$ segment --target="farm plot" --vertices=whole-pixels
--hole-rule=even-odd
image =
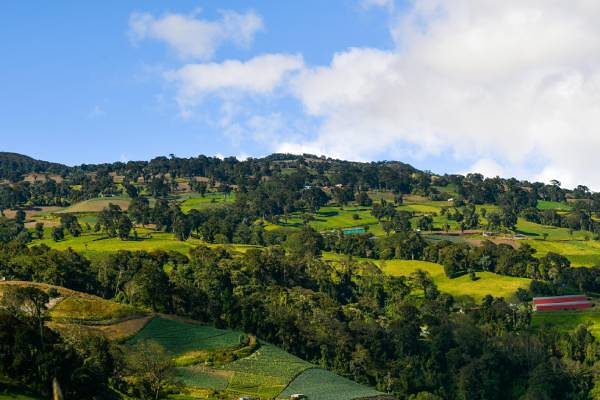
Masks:
[[[229,391],[251,394],[263,397],[274,397],[293,379],[304,370],[314,367],[313,365],[280,349],[276,346],[265,344],[249,356],[225,365],[224,369],[233,372],[233,376],[228,387]]]
[[[289,399],[292,394],[300,393],[305,395],[312,400],[348,400],[378,396],[384,394],[369,387],[361,385],[352,381],[334,374],[328,371],[318,368],[313,368],[305,371],[296,378],[290,384],[284,391],[279,394],[278,399]]]
[[[239,345],[243,334],[239,332],[219,329],[209,326],[191,323],[182,322],[170,319],[160,317],[156,317],[151,321],[136,335],[127,342],[132,344],[144,340],[152,340],[157,342],[167,350],[175,355],[180,355],[189,352],[203,350],[210,350],[233,347]]]
[[[221,391],[226,389],[229,383],[229,378],[231,374],[225,371],[216,371],[207,367],[198,365],[198,366],[176,368],[176,374],[180,381],[187,386],[190,386],[200,388],[204,388]]]

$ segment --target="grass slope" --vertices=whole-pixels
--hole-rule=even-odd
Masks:
[[[56,212],[59,213],[74,213],[95,212],[99,212],[106,208],[110,203],[120,206],[122,210],[127,210],[131,199],[125,196],[113,196],[115,197],[96,198],[83,201],[72,205],[69,207]]]
[[[67,236],[65,240],[56,242],[48,238],[40,240],[34,240],[30,245],[39,245],[44,244],[51,248],[59,250],[65,250],[69,248],[90,258],[95,258],[107,255],[120,250],[137,251],[152,251],[156,250],[175,251],[188,255],[189,250],[199,245],[218,246],[223,246],[235,252],[244,252],[248,249],[257,247],[249,245],[218,245],[208,244],[200,240],[191,238],[186,241],[180,241],[171,233],[163,232],[159,232],[147,229],[138,229],[139,240],[122,240],[118,238],[110,238],[103,234],[90,233],[86,233],[78,237]]]
[[[441,265],[433,263],[421,261],[399,260],[387,260],[384,262],[378,262],[384,272],[393,276],[407,276],[419,269],[426,271],[430,274],[440,291],[450,294],[457,298],[471,297],[478,302],[484,297],[489,294],[496,297],[513,298],[518,288],[522,288],[526,289],[530,283],[530,279],[512,277],[500,275],[489,272],[477,272],[478,280],[472,281],[467,274],[457,278],[451,279],[446,276]]]
[[[235,202],[235,194],[233,193],[226,195],[220,192],[206,193],[204,197],[198,194],[192,194],[185,196],[180,197],[183,201],[180,202],[181,211],[187,213],[193,209],[199,210],[211,207],[220,206],[226,204]]]
[[[469,297],[473,298],[477,302],[481,301],[487,294],[508,299],[512,299],[519,288],[527,289],[532,280],[526,278],[522,278],[505,276],[488,272],[477,272],[478,280],[472,281],[469,276],[465,275],[457,278],[451,279],[446,276],[441,265],[434,263],[424,261],[412,260],[385,260],[357,259],[360,261],[368,261],[372,262],[380,267],[384,273],[394,276],[408,276],[412,273],[420,269],[426,272],[430,275],[440,291],[447,293],[458,299]],[[322,256],[327,260],[339,261],[344,259],[344,257],[334,253],[326,253]]]
[[[570,331],[582,324],[589,324],[589,328],[594,335],[600,339],[600,310],[597,307],[585,310],[570,310],[566,311],[560,310],[554,311],[534,312],[532,319],[532,326],[536,329],[543,329],[544,326],[549,325],[554,326],[563,331]]]

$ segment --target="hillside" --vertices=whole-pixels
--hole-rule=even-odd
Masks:
[[[378,396],[382,393],[350,381],[302,360],[274,346],[242,332],[215,328],[198,322],[169,315],[148,313],[133,307],[112,302],[94,296],[55,286],[25,282],[0,281],[0,300],[7,287],[34,287],[46,291],[53,288],[59,297],[52,299],[48,306],[50,319],[47,323],[49,327],[70,336],[74,330],[84,330],[89,334],[100,335],[123,344],[121,348],[125,353],[137,343],[148,341],[156,342],[165,349],[175,362],[175,374],[184,387],[177,390],[189,398],[204,398],[208,395],[218,398],[247,395],[268,399],[288,399],[291,394],[301,392],[308,394],[310,399],[321,400],[335,399],[348,400]],[[28,395],[15,393],[13,397],[0,391],[0,399],[29,399]]]
[[[532,310],[531,297],[583,293],[596,303],[600,293],[600,195],[582,186],[569,191],[556,182],[548,184],[470,175],[436,174],[393,161],[365,163],[311,156],[275,155],[259,159],[158,157],[149,161],[77,166],[61,175],[23,175],[17,183],[0,183],[0,278],[27,286],[29,281],[43,282],[34,286],[54,292],[46,326],[63,335],[34,330],[36,318],[9,305],[0,315],[5,331],[28,332],[28,344],[15,347],[10,334],[3,339],[16,355],[22,351],[62,361],[56,368],[83,369],[80,375],[62,375],[61,381],[72,396],[84,396],[81,389],[140,398],[238,398],[242,396],[283,399],[299,392],[321,400],[383,396],[368,385],[402,398],[465,399],[479,382],[480,398],[490,398],[501,388],[515,394],[514,399],[538,397],[537,374],[551,367],[583,387],[593,387],[599,329],[596,307],[585,311],[562,310],[545,314]],[[15,370],[4,367],[14,386],[46,395],[50,377],[26,368]],[[151,353],[160,368],[176,367],[154,386],[142,368]],[[543,346],[525,349],[523,336],[560,350],[557,365]],[[546,388],[547,398],[566,398],[571,387]],[[184,382],[185,393],[178,393],[171,378]],[[125,345],[122,359],[108,348]],[[93,342],[88,336],[108,338],[110,345]],[[518,355],[535,351],[526,366]],[[38,346],[45,336],[57,346]],[[573,362],[585,373],[572,375]],[[89,355],[98,362],[88,371]],[[88,339],[73,340],[74,333]]]
[[[49,162],[45,161],[37,160],[25,155],[14,153],[4,152],[0,152],[0,180],[4,179],[12,181],[18,181],[25,175],[32,173],[41,174],[49,174],[60,175],[68,172],[70,168],[62,164]]]

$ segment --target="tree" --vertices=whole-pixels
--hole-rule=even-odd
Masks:
[[[314,213],[318,212],[318,211],[322,206],[326,205],[329,200],[329,198],[325,192],[321,189],[317,187],[312,187],[303,191],[301,196],[307,205],[309,210]]]
[[[159,399],[163,390],[174,383],[174,364],[171,356],[161,345],[154,341],[140,341],[126,351],[125,360],[126,371],[130,374],[135,377],[138,383],[137,388],[142,399]]]
[[[18,224],[23,225],[26,219],[26,213],[22,210],[20,209],[16,211],[16,214],[15,219],[17,223]]]
[[[126,214],[123,214],[119,217],[117,231],[118,231],[118,235],[121,240],[125,240],[129,238],[130,233],[133,226],[132,222]]]
[[[320,233],[309,226],[305,226],[298,232],[294,233],[289,236],[286,242],[286,246],[290,251],[292,255],[299,257],[307,257],[312,258],[320,256],[323,245],[323,238]]]
[[[64,228],[61,226],[56,226],[58,227],[54,227],[52,231],[52,237],[55,242],[56,242],[60,241],[64,239]]]
[[[138,189],[132,184],[128,184],[125,186],[126,192],[130,198],[134,199],[138,197],[139,193]]]
[[[368,196],[367,192],[362,191],[355,194],[355,201],[356,201],[358,205],[365,207],[371,206],[373,202],[372,203],[372,199]]]
[[[43,291],[33,286],[7,286],[4,291],[2,298],[2,305],[16,316],[22,313],[34,320],[39,329],[40,339],[43,347],[43,330],[44,322],[47,316],[47,310],[46,305],[49,300],[49,296]]]
[[[35,232],[37,239],[43,239],[44,233],[44,224],[41,222],[37,222],[35,225]]]

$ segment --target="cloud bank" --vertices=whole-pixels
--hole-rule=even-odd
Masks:
[[[176,100],[187,113],[208,97],[222,98],[228,110],[246,105],[246,96],[258,98],[275,94],[295,100],[302,108],[297,118],[304,118],[315,131],[303,135],[283,129],[277,137],[273,127],[285,125],[276,107],[265,115],[278,124],[263,122],[265,135],[256,135],[248,121],[236,121],[234,115],[228,120],[239,136],[266,137],[263,146],[271,151],[308,152],[358,160],[393,158],[407,160],[447,159],[449,165],[470,163],[470,170],[481,170],[488,175],[512,175],[547,181],[556,177],[568,186],[583,182],[600,190],[600,177],[595,172],[597,152],[600,148],[600,11],[600,2],[584,0],[534,0],[525,2],[518,0],[413,0],[408,10],[390,6],[390,1],[366,0],[362,5],[389,7],[392,20],[390,32],[396,46],[392,49],[362,48],[339,49],[328,65],[305,65],[301,55],[277,54],[258,55],[246,61],[235,60],[185,65],[164,75],[174,85]],[[250,43],[255,33],[263,26],[258,15],[229,13],[217,22],[178,15],[167,15],[158,19],[148,14],[133,14],[130,26],[137,39],[152,38],[165,41],[181,55],[207,61],[220,43],[229,40],[241,45]],[[235,30],[239,28],[239,37],[229,33]]]
[[[334,55],[330,65],[307,68],[291,83],[295,94],[308,114],[323,119],[318,137],[310,141],[284,142],[279,149],[289,151],[309,151],[354,159],[374,159],[390,152],[403,155],[403,149],[411,149],[413,157],[441,156],[450,159],[472,160],[474,169],[484,166],[491,173],[517,174],[547,181],[555,177],[570,185],[580,182],[591,182],[600,190],[600,178],[595,174],[596,154],[600,148],[600,26],[596,23],[600,12],[600,3],[587,1],[473,1],[465,0],[439,1],[415,1],[411,10],[399,17],[392,31],[397,47],[390,51],[365,48],[350,49]]]

